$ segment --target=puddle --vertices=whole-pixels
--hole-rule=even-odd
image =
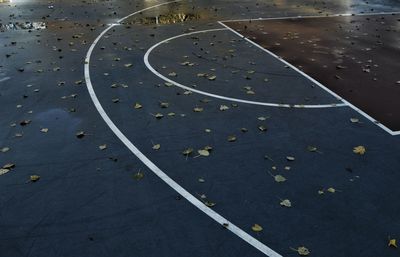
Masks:
[[[0,29],[1,31],[12,30],[43,30],[47,28],[46,23],[44,22],[21,22],[23,23],[17,22],[13,23],[9,23],[5,24],[0,23]]]
[[[146,17],[137,19],[132,23],[137,24],[148,25],[159,24],[164,25],[171,24],[182,23],[190,21],[198,20],[201,18],[199,14],[189,13],[172,13],[170,14],[163,14],[156,16]]]

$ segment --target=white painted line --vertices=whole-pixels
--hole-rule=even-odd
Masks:
[[[156,175],[179,194],[204,213],[221,225],[254,247],[267,256],[272,257],[282,257],[282,256],[241,229],[207,206],[187,191],[181,186],[173,180],[141,152],[119,129],[110,118],[105,111],[98,99],[90,79],[90,63],[91,55],[96,45],[99,41],[109,30],[116,25],[112,24],[103,31],[94,41],[91,45],[86,55],[84,67],[84,73],[86,85],[91,98],[97,110],[105,122],[113,132],[134,155],[141,161]],[[182,0],[178,0],[155,5],[133,13],[117,21],[121,22],[125,19],[133,15],[152,8],[180,1]]]
[[[12,78],[9,77],[4,77],[0,79],[0,83],[8,80]]]
[[[279,60],[311,81],[338,99],[339,99],[346,105],[350,107],[369,120],[384,130],[388,133],[394,136],[396,135],[400,135],[400,131],[393,131],[382,124],[357,107],[352,104],[335,93],[326,87],[316,80],[285,60],[268,50],[251,40],[247,38],[238,32],[226,25],[222,22],[217,22],[234,33],[248,42],[252,44],[265,52]]]
[[[166,43],[178,38],[195,34],[212,32],[217,31],[226,30],[230,28],[219,28],[217,29],[211,29],[186,33],[175,36],[169,38],[159,42],[148,49],[144,56],[144,62],[147,68],[154,74],[164,80],[176,86],[192,92],[200,94],[219,99],[236,102],[255,105],[274,107],[293,108],[323,108],[342,107],[347,105],[344,103],[337,103],[327,104],[313,105],[291,104],[283,104],[254,101],[228,97],[220,95],[214,94],[204,91],[192,88],[179,83],[163,75],[153,68],[149,61],[149,57],[152,51],[156,48],[162,44]],[[338,101],[342,100],[339,97]]]
[[[341,14],[321,15],[298,16],[275,17],[271,17],[263,18],[264,17],[257,18],[237,19],[219,21],[224,23],[231,22],[254,21],[271,20],[278,20],[291,19],[312,18],[324,18],[337,17],[358,16],[379,15],[393,15],[400,14],[400,12],[380,12],[378,13],[363,13],[355,14],[347,13]]]

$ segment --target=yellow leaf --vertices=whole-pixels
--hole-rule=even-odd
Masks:
[[[35,182],[37,182],[40,178],[40,176],[38,175],[31,175],[30,177],[30,181]]]
[[[156,144],[154,145],[153,145],[152,149],[157,150],[159,150],[161,146],[160,144]]]
[[[331,187],[326,190],[331,193],[335,193],[336,191],[337,190]]]
[[[364,155],[366,151],[366,148],[363,146],[358,146],[353,148],[353,152],[360,155]]]
[[[389,239],[389,241],[388,246],[391,247],[397,248],[397,244],[396,239]]]
[[[263,229],[259,224],[255,224],[252,226],[252,230],[255,232],[259,232],[263,230]]]
[[[300,247],[298,247],[296,251],[297,251],[299,255],[304,256],[306,256],[310,254],[310,252],[306,247],[302,246]]]

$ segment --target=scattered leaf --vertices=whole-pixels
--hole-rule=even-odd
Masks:
[[[158,150],[162,147],[161,146],[160,144],[154,144],[152,148],[152,149],[157,150]]]
[[[101,150],[105,150],[107,147],[107,145],[105,144],[101,145],[99,145],[99,149]]]
[[[81,139],[82,138],[86,135],[84,131],[80,131],[75,134],[77,138]]]
[[[353,123],[359,123],[359,119],[357,118],[352,118],[349,120]]]
[[[202,112],[203,110],[204,109],[200,107],[196,107],[192,110],[195,112]]]
[[[127,68],[129,68],[133,66],[133,64],[132,63],[128,63],[123,65]]]
[[[285,158],[289,161],[294,161],[295,159],[296,158],[292,156],[288,156]]]
[[[228,140],[227,138],[228,142],[235,142],[237,139],[235,135],[232,135],[228,136]]]
[[[354,147],[353,150],[353,151],[355,154],[364,155],[366,151],[366,148],[363,146],[356,146],[358,147]]]
[[[255,224],[250,228],[255,232],[259,232],[263,230],[263,229],[259,224]]]
[[[290,248],[295,251],[300,255],[303,256],[306,256],[310,254],[310,251],[306,248],[307,247],[301,246],[296,249]]]
[[[285,199],[281,201],[280,204],[282,206],[287,207],[291,207],[291,201],[287,199]]]
[[[335,193],[336,191],[337,190],[331,187],[326,190],[331,193]]]
[[[139,171],[140,172],[135,173],[133,176],[134,179],[139,180],[143,179],[144,175],[144,173],[143,173]]]
[[[3,175],[9,172],[11,170],[9,169],[0,168],[0,175]]]
[[[193,149],[192,148],[189,148],[185,149],[182,153],[182,154],[187,156],[191,154],[193,151]]]
[[[276,182],[285,182],[286,180],[287,179],[283,176],[278,174],[279,175],[275,175],[274,178]]]
[[[263,132],[267,131],[267,127],[262,125],[260,125],[259,127],[258,125],[258,129]]]
[[[213,81],[217,78],[216,77],[215,75],[208,77],[208,80]]]
[[[49,129],[47,128],[42,128],[40,131],[44,133],[47,133]]]
[[[40,178],[40,176],[38,175],[31,175],[30,177],[30,181],[33,182],[37,182]]]
[[[142,105],[139,103],[135,103],[134,107],[133,105],[134,109],[138,109],[142,108]]]
[[[388,246],[391,247],[397,248],[397,244],[396,239],[391,239],[389,238]]]
[[[202,156],[209,156],[210,154],[208,150],[204,149],[200,150],[198,150],[199,155]]]
[[[11,149],[8,147],[4,147],[0,149],[0,152],[5,153],[9,151]]]
[[[224,111],[229,109],[229,107],[225,105],[220,105],[220,109],[219,107],[220,111]]]
[[[15,164],[12,163],[8,163],[2,166],[4,167],[1,168],[6,169],[11,169],[15,167]]]

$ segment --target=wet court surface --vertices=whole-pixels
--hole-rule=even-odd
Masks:
[[[0,4],[0,57],[0,257],[29,256],[259,256],[384,257],[399,256],[395,240],[400,238],[399,196],[400,137],[389,133],[342,101],[341,96],[395,131],[399,117],[394,99],[397,93],[398,15],[338,17],[334,18],[256,21],[226,24],[279,55],[337,93],[340,97],[334,96],[294,69],[222,25],[217,21],[305,15],[330,15],[339,13],[398,12],[400,7],[396,1],[337,1],[330,3],[315,1],[183,1],[171,3],[147,1],[110,1],[92,2],[70,1],[17,1]],[[272,44],[266,36],[273,36]]]
[[[400,23],[400,15],[388,13],[384,15],[369,15],[351,16],[268,20],[256,20],[232,22],[226,22],[227,25],[298,67],[330,89],[367,113],[393,131],[400,131],[400,100],[400,78],[398,73],[400,66],[400,35],[399,27]]]

